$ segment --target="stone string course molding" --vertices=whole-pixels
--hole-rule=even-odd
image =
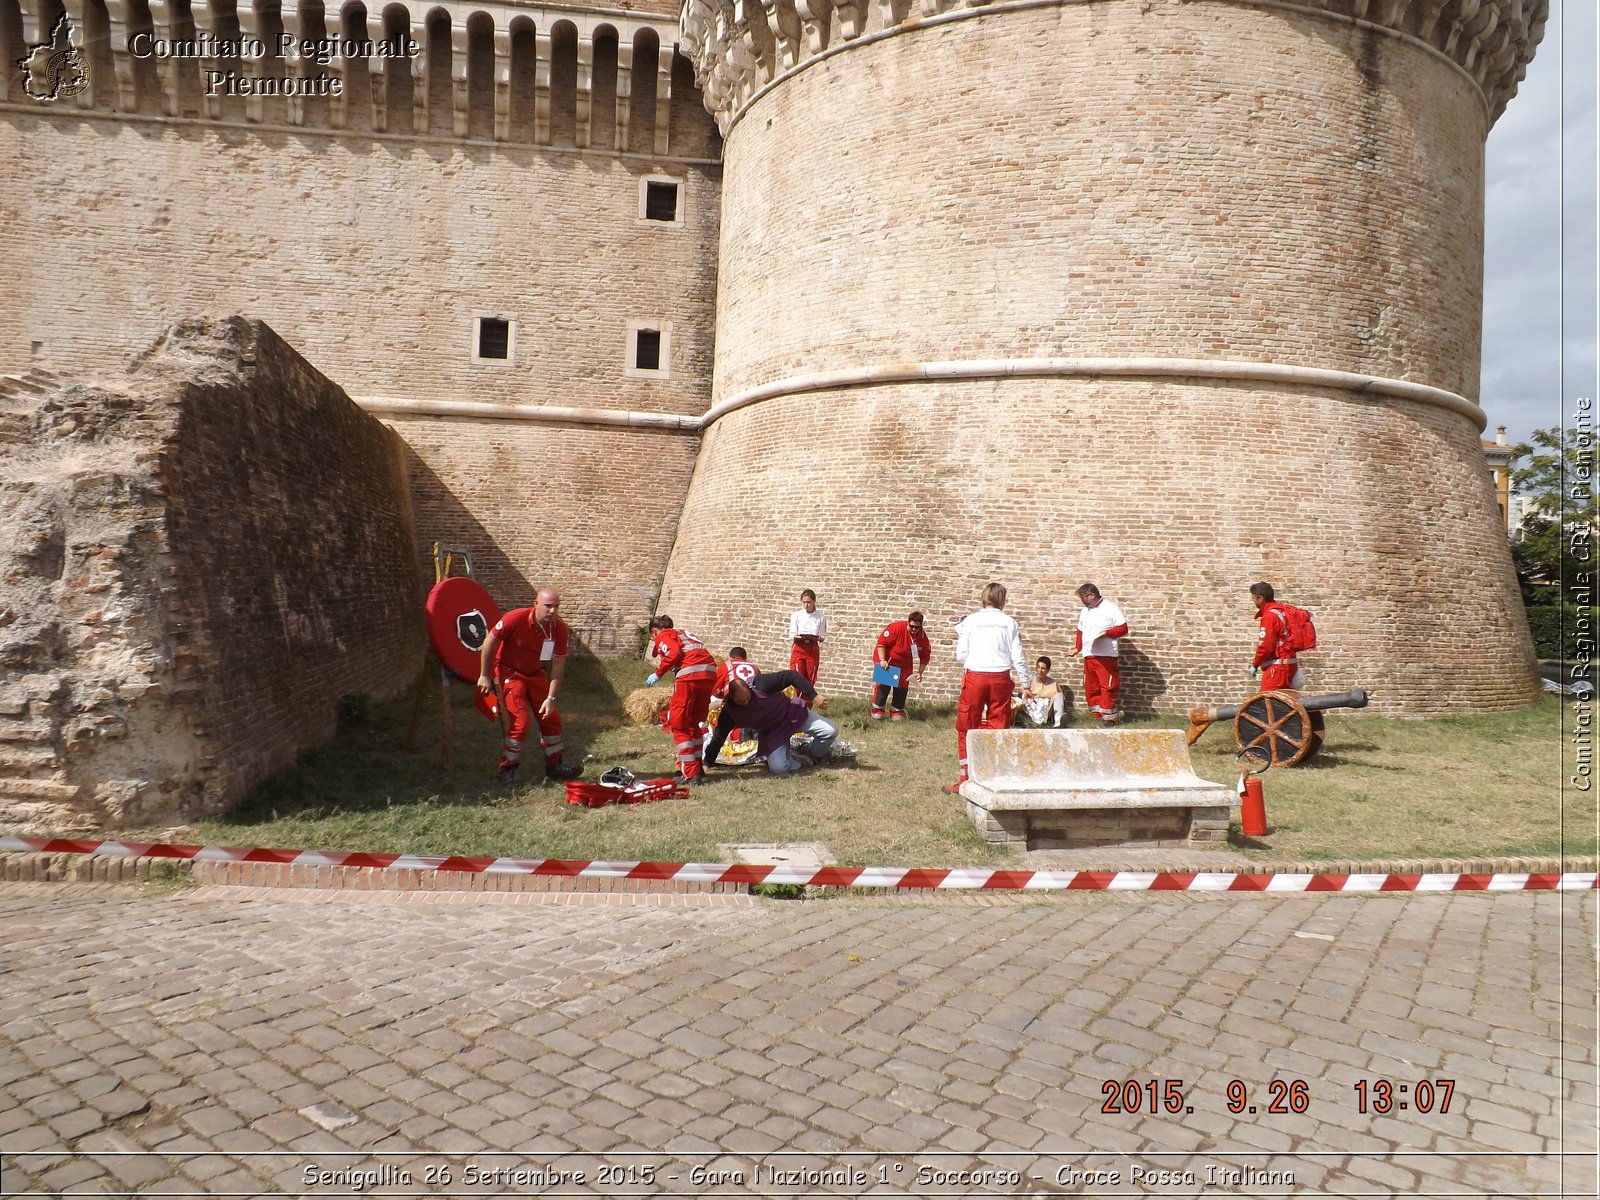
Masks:
[[[1149,358],[1030,358],[897,364],[801,374],[750,388],[717,402],[699,422],[706,428],[726,414],[765,400],[810,392],[905,382],[1055,377],[1114,378],[1179,378],[1231,381],[1249,381],[1341,390],[1393,397],[1434,405],[1472,420],[1480,431],[1487,427],[1487,417],[1479,406],[1456,393],[1414,382],[1321,368],[1215,359]]]
[[[50,106],[54,111],[89,110],[265,125],[425,135],[634,151],[661,157],[674,152],[671,122],[676,53],[676,25],[669,16],[627,9],[550,7],[484,0],[364,7],[352,0],[338,7],[288,2],[223,4],[194,0],[187,13],[167,0],[151,0],[147,19],[132,0],[64,0],[74,41],[88,56],[89,86],[73,99]],[[415,57],[331,55],[331,61],[285,60],[274,53],[279,33],[294,39],[381,40],[407,34],[421,49]],[[230,70],[263,78],[327,77],[337,82],[339,95],[241,96],[207,93],[205,72]],[[129,39],[141,33],[166,42],[190,42],[207,51],[218,43],[257,38],[269,48],[266,58],[138,57],[129,51]],[[23,36],[30,45],[45,40],[61,6],[53,0],[20,0]],[[24,101],[14,80],[9,97],[0,86],[0,101]],[[704,154],[703,137],[696,133],[691,155]],[[443,68],[442,86],[429,75]]]
[[[1019,3],[984,4],[977,0],[710,0],[685,0],[680,19],[681,48],[693,64],[696,79],[724,137],[762,90],[820,57],[850,45],[946,22],[982,16],[986,12],[1082,3],[1089,0],[1023,0]],[[1217,3],[1313,13],[1414,40],[1446,57],[1468,75],[1482,92],[1493,119],[1497,119],[1516,90],[1542,36],[1550,7],[1546,0],[1212,0]]]
[[[700,432],[725,415],[761,401],[809,392],[896,382],[1033,377],[1182,378],[1274,382],[1397,397],[1432,404],[1468,418],[1482,431],[1488,420],[1480,406],[1455,393],[1407,381],[1318,368],[1206,359],[1077,359],[1043,358],[900,364],[804,374],[757,386],[722,400],[700,417],[621,410],[588,409],[552,405],[529,409],[469,401],[432,401],[384,397],[353,397],[364,410],[377,416],[428,416],[508,420],[603,427],[651,428],[686,433]]]

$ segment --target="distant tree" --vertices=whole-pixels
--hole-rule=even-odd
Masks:
[[[1526,501],[1525,515],[1512,551],[1518,570],[1535,583],[1576,582],[1585,571],[1592,582],[1600,565],[1600,507],[1597,503],[1595,471],[1597,442],[1592,431],[1554,427],[1535,431],[1530,441],[1513,446],[1511,479],[1514,488]]]

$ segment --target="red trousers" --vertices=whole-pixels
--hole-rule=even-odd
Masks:
[[[1111,656],[1096,656],[1084,655],[1084,699],[1089,712],[1096,717],[1103,720],[1118,711],[1117,698],[1120,681],[1118,658]]]
[[[808,682],[815,686],[819,672],[820,656],[820,646],[816,643],[802,643],[797,641],[792,644],[790,668],[805,677]],[[813,701],[801,695],[800,699],[810,708]]]
[[[715,684],[715,677],[710,672],[686,676],[678,675],[675,679],[673,695],[664,726],[675,744],[677,770],[687,779],[696,777],[701,772],[705,733],[703,724],[706,720]]]
[[[518,765],[522,758],[526,737],[536,724],[540,734],[543,759],[548,766],[559,762],[563,753],[562,722],[558,711],[552,706],[548,717],[540,719],[537,712],[549,693],[549,678],[542,671],[534,675],[516,674],[500,682],[501,697],[508,719],[508,726],[503,740],[500,768],[504,770]]]
[[[1010,725],[1012,682],[1010,672],[982,672],[966,671],[963,676],[956,717],[956,729],[961,776],[964,781],[968,776],[967,749],[967,732],[974,728],[1005,729]]]
[[[790,664],[790,668],[801,674],[814,686],[819,672],[820,656],[820,646],[815,643],[802,643],[797,641],[792,644]]]
[[[1297,660],[1263,667],[1261,674],[1261,691],[1267,691],[1291,689],[1296,686],[1295,679],[1300,669]]]

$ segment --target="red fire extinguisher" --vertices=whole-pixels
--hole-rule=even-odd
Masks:
[[[1256,837],[1265,836],[1268,832],[1263,788],[1260,775],[1247,767],[1241,774],[1236,790],[1240,796],[1241,820],[1242,831],[1245,836]]]

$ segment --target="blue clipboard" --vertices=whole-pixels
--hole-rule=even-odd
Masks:
[[[901,681],[901,669],[897,667],[887,667],[880,664],[875,664],[873,674],[873,681],[875,685],[887,686],[893,688],[899,688]]]

